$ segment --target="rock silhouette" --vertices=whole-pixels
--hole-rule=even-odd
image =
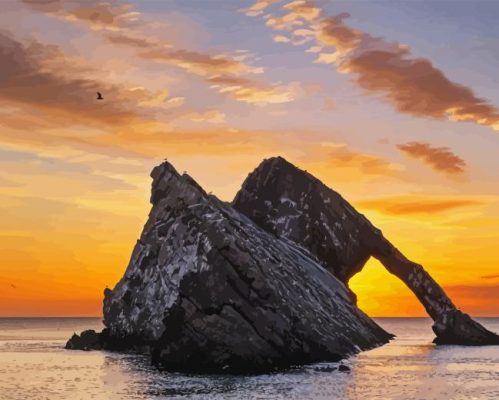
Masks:
[[[318,262],[346,285],[351,277],[360,272],[369,258],[373,257],[379,260],[389,272],[401,279],[417,297],[435,323],[433,327],[436,337],[435,342],[439,344],[453,344],[474,345],[499,344],[499,336],[489,331],[465,314],[458,310],[442,289],[424,269],[421,265],[409,260],[383,236],[382,232],[371,224],[363,215],[358,212],[339,194],[308,173],[299,169],[279,156],[265,160],[248,176],[234,200],[233,207],[238,211],[246,215],[264,229],[280,237],[290,239],[313,254]]]
[[[66,347],[72,349],[132,350],[150,354],[154,363],[169,370],[214,373],[264,372],[293,365],[323,361],[337,361],[356,352],[384,344],[392,337],[355,306],[355,297],[347,287],[348,280],[362,269],[369,257],[377,258],[413,291],[435,321],[436,343],[470,344],[474,345],[499,343],[498,337],[458,310],[438,285],[421,266],[408,260],[370,222],[339,195],[307,173],[278,157],[266,160],[247,178],[231,206],[206,193],[188,174],[179,175],[171,164],[164,162],[152,171],[151,211],[123,277],[112,290],[106,288],[103,308],[105,329],[99,334],[87,331],[70,339]]]
[[[336,361],[346,356],[387,342],[392,337],[358,309],[351,300],[344,285],[289,240],[276,238],[226,204],[208,194],[187,174],[180,175],[166,162],[154,169],[151,200],[153,206],[124,276],[112,291],[106,289],[104,303],[104,322],[107,328],[106,348],[147,347],[156,363],[170,370],[205,372],[253,372],[318,361]]]

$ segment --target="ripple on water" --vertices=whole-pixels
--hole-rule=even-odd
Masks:
[[[53,400],[66,399],[128,400],[133,399],[263,399],[267,400],[278,399],[288,400],[303,399],[384,399],[419,399],[430,400],[499,399],[499,347],[495,346],[477,348],[453,346],[435,347],[431,342],[432,336],[428,320],[383,320],[379,321],[387,330],[397,334],[397,338],[388,345],[363,353],[346,361],[352,372],[319,372],[312,365],[282,373],[254,376],[203,376],[160,372],[151,366],[147,357],[103,352],[76,352],[63,349],[65,341],[77,329],[66,320],[58,335],[48,328],[48,333],[37,324],[37,333],[29,332],[29,322],[24,322],[22,340],[6,339],[0,319],[0,398],[4,400],[47,399]],[[499,331],[499,319],[485,322],[491,329]],[[10,327],[7,335],[16,337],[15,328]],[[47,340],[32,340],[37,335]],[[320,364],[321,368],[335,364]]]

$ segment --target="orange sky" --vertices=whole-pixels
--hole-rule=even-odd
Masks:
[[[2,3],[0,46],[0,316],[100,315],[104,287],[112,287],[123,273],[149,211],[150,170],[165,157],[223,200],[231,200],[248,173],[265,157],[280,155],[313,174],[344,196],[410,258],[422,264],[464,311],[481,316],[499,315],[499,253],[496,249],[499,236],[499,121],[496,73],[498,54],[490,38],[497,38],[496,24],[471,25],[492,15],[485,9],[469,10],[460,2],[444,16],[436,4],[422,11],[407,4],[399,9],[368,3],[317,4],[303,1],[220,2],[221,6],[204,8],[197,2],[70,2],[26,0]],[[362,309],[372,316],[422,316],[426,314],[409,290],[372,259],[351,282]],[[440,49],[432,37],[444,38],[448,46]],[[104,101],[95,101],[97,90],[104,94]],[[451,29],[457,24],[463,27],[458,34]]]

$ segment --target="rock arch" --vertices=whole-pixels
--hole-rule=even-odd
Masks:
[[[360,272],[369,258],[373,257],[379,260],[389,272],[400,278],[416,296],[434,322],[433,329],[436,335],[435,343],[473,345],[499,344],[499,336],[489,331],[457,308],[439,285],[421,265],[408,259],[363,215],[358,212],[339,194],[305,171],[301,170],[280,157],[275,157],[263,161],[246,179],[233,202],[233,207],[266,230],[276,235],[292,240],[313,256],[328,270],[346,285],[351,277]]]

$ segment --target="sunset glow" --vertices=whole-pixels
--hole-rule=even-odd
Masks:
[[[423,265],[462,310],[476,316],[499,316],[499,122],[497,76],[499,26],[486,4],[452,3],[456,7],[443,14],[444,3],[403,2],[396,10],[387,2],[323,2],[266,0],[223,2],[143,1],[129,2],[72,2],[21,0],[0,3],[0,179],[0,316],[101,316],[104,287],[113,287],[122,275],[150,208],[150,170],[165,158],[224,201],[231,201],[245,178],[264,158],[279,155],[314,175],[343,196],[380,229],[407,257]],[[372,260],[350,282],[362,309],[371,316],[427,316],[423,308],[404,284],[386,271],[377,261]],[[104,100],[96,100],[96,92],[102,92]]]

